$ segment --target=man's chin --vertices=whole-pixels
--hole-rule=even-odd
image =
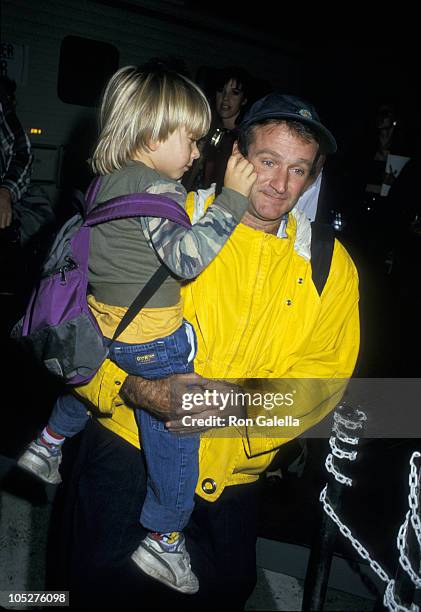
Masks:
[[[255,208],[251,205],[248,210],[249,214],[261,221],[267,222],[271,222],[275,223],[277,221],[281,221],[284,216],[290,210],[272,212],[264,210],[259,210]]]

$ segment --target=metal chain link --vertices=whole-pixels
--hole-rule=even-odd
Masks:
[[[338,411],[344,405],[339,405],[337,410],[333,413],[334,423],[331,431],[336,433],[339,440],[352,445],[357,445],[359,441],[359,437],[349,437],[341,428],[341,426],[354,431],[363,427],[363,422],[367,420],[366,414],[360,410],[355,411],[356,420],[348,419],[340,415]],[[325,462],[325,466],[328,472],[331,473],[338,482],[347,486],[352,486],[352,479],[341,473],[335,464],[333,455],[339,459],[346,459],[351,461],[355,461],[358,450],[350,451],[344,450],[337,445],[336,436],[330,436],[329,443],[332,453],[328,455]]]
[[[409,482],[410,492],[408,497],[409,505],[411,512],[411,523],[417,538],[419,545],[421,549],[421,520],[419,514],[419,505],[420,483],[420,475],[421,477],[420,467],[416,468],[415,459],[419,459],[421,456],[421,452],[414,452],[411,457],[410,462],[411,467],[409,477]]]
[[[326,513],[335,523],[338,527],[341,533],[350,541],[352,545],[362,558],[368,561],[371,567],[383,582],[389,583],[390,579],[388,575],[378,563],[372,559],[368,551],[352,534],[351,530],[345,525],[341,521],[337,514],[327,500],[327,486],[326,484],[320,495],[320,500]]]
[[[408,498],[410,508],[406,515],[404,523],[400,527],[397,539],[397,546],[400,553],[399,562],[417,588],[421,588],[421,577],[416,574],[411,565],[407,553],[407,532],[410,521],[417,538],[418,544],[421,545],[421,523],[418,511],[418,498],[420,487],[420,477],[421,471],[415,464],[415,459],[421,458],[421,453],[415,452],[411,456],[410,463],[409,486],[410,490]],[[320,494],[320,500],[326,513],[335,523],[344,537],[348,539],[361,558],[368,561],[371,568],[387,585],[384,595],[383,602],[386,607],[393,612],[419,612],[419,608],[416,604],[412,603],[410,608],[403,606],[395,600],[395,581],[391,579],[377,561],[373,560],[365,547],[353,536],[351,531],[339,518],[327,500],[327,484]],[[335,467],[332,454],[329,454],[326,460],[326,469],[333,474],[338,481],[352,486],[352,480],[340,473]],[[335,441],[331,447],[334,453]]]
[[[416,535],[419,547],[421,548],[421,524],[420,517],[418,513],[416,514],[411,513],[411,517],[410,518],[412,527],[413,527],[415,534]]]
[[[395,598],[395,582],[393,579],[389,581],[384,594],[383,601],[384,606],[388,608],[392,612],[419,612],[419,608],[416,604],[412,603],[410,608],[405,607],[398,603]]]
[[[408,510],[405,521],[401,526],[398,533],[397,542],[397,546],[400,554],[399,558],[399,562],[402,567],[406,572],[410,578],[417,588],[421,588],[421,578],[417,575],[413,569],[410,561],[407,555],[407,533],[410,515],[411,511]]]
[[[329,454],[326,459],[325,464],[326,470],[333,475],[338,482],[347,486],[352,486],[352,479],[344,475],[336,468],[332,454]]]
[[[338,423],[336,421],[333,425],[332,430],[336,435],[337,438],[342,442],[352,445],[358,445],[359,443],[359,438],[357,437],[350,437],[345,434],[341,429]]]
[[[341,521],[330,504],[326,501],[327,493],[327,484],[320,495],[320,500],[326,513],[335,523],[344,537],[347,538],[358,553],[364,560],[368,560],[371,568],[384,582],[390,583],[390,578],[377,561],[371,559],[369,552],[365,548],[352,534],[351,530],[344,524]],[[334,413],[334,423],[332,430],[341,441],[352,445],[356,445],[360,442],[358,437],[351,437],[342,431],[341,425],[349,430],[354,431],[363,427],[363,422],[367,420],[366,414],[359,410],[355,412],[359,416],[359,421],[350,420],[343,417],[337,412]],[[332,473],[337,481],[348,486],[352,486],[352,479],[343,475],[335,466],[332,454],[328,454],[325,465],[328,472]],[[345,458],[351,460],[355,460],[357,455],[357,451],[351,452],[347,452],[337,448],[335,437],[333,436],[328,440],[333,454],[339,458]],[[398,611],[398,607],[394,608]]]
[[[333,435],[329,440],[329,444],[332,450],[333,455],[340,459],[346,459],[354,462],[357,456],[357,451],[346,451],[338,447],[336,441],[336,439]]]
[[[399,530],[397,538],[397,546],[399,553],[399,562],[401,566],[408,575],[416,588],[421,588],[421,578],[413,569],[408,556],[408,544],[407,540],[408,534],[408,527],[410,521],[414,530],[419,546],[421,546],[421,538],[420,519],[418,511],[418,500],[420,481],[420,472],[415,463],[415,459],[421,458],[421,453],[414,451],[410,459],[409,487],[410,491],[408,497],[409,509]]]
[[[341,416],[338,412],[334,411],[334,421],[342,425],[347,429],[354,430],[362,428],[363,422],[367,420],[367,416],[364,412],[360,410],[356,410],[356,415],[358,415],[359,419],[358,421],[351,420]]]

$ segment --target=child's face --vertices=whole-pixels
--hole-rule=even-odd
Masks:
[[[185,130],[187,129],[183,126],[173,132],[166,141],[157,143],[156,148],[152,154],[154,166],[158,173],[164,177],[175,180],[181,178],[186,171],[190,168],[194,160],[200,156],[196,140]]]

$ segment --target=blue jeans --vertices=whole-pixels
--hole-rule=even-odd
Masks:
[[[181,531],[187,524],[194,506],[194,494],[198,476],[198,458],[199,434],[186,434],[180,435],[169,432],[165,427],[164,423],[143,410],[135,409],[136,418],[141,434],[141,443],[147,466],[147,492],[139,520],[146,529],[160,532]],[[176,374],[194,372],[193,360],[197,349],[196,338],[193,328],[187,321],[182,326],[169,336],[146,343],[134,345],[115,341],[110,347],[109,358],[130,375],[136,375],[153,380]],[[53,430],[67,437],[74,435],[84,428],[88,419],[84,404],[72,395],[59,397],[55,405],[49,424]]]
[[[242,610],[256,583],[256,542],[259,524],[259,501],[261,497],[261,481],[227,486],[218,499],[212,502],[197,496],[194,510],[187,526],[183,531],[194,571],[200,582],[200,591],[193,595],[179,593],[148,577],[135,568],[130,556],[147,533],[138,522],[139,508],[146,494],[147,474],[141,453],[125,440],[91,418],[77,444],[67,452],[77,451],[73,462],[65,462],[63,475],[64,485],[58,489],[51,520],[47,589],[70,589],[72,599],[71,610],[123,608],[122,602],[145,612],[149,610],[175,612],[229,610],[233,612]]]
[[[71,438],[84,429],[89,419],[87,412],[86,405],[79,400],[72,394],[65,394],[58,397],[54,405],[48,424],[53,431],[67,438]]]

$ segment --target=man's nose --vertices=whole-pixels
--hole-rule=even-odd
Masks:
[[[280,193],[284,193],[287,189],[288,185],[288,173],[286,169],[280,168],[276,168],[271,178],[270,182],[270,186],[275,190]]]

